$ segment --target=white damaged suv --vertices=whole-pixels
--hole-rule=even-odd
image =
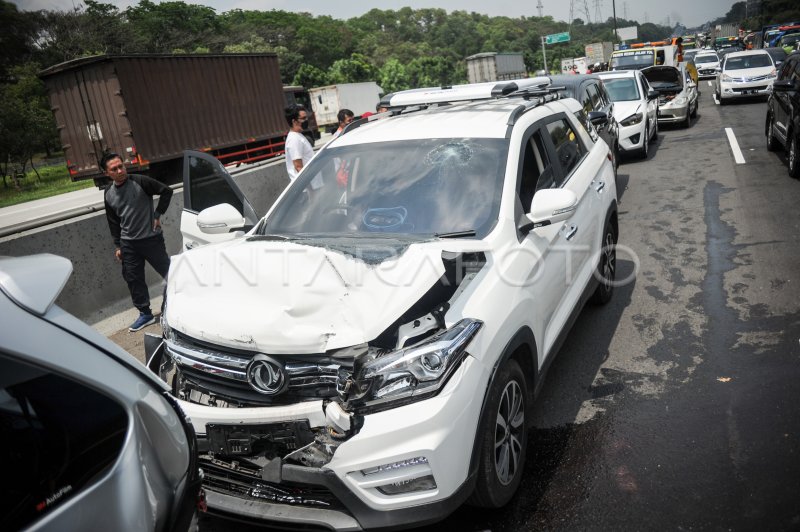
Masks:
[[[615,173],[609,148],[597,135],[592,125],[608,119],[602,112],[585,116],[575,99],[562,100],[539,79],[396,92],[383,99],[390,112],[357,121],[316,154],[260,222],[222,165],[209,155],[188,151],[185,157],[185,209],[181,228],[194,242],[224,241],[200,246],[174,258],[169,276],[161,337],[148,337],[148,365],[169,385],[196,427],[209,511],[276,522],[350,530],[411,526],[438,521],[466,501],[486,507],[503,507],[515,493],[524,471],[531,407],[547,366],[586,301],[607,302],[613,294],[618,229]],[[198,212],[202,197],[221,203]]]

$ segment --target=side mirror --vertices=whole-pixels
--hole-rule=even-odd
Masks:
[[[589,121],[596,127],[600,127],[605,125],[609,122],[609,118],[607,113],[602,111],[590,111],[588,115]]]
[[[577,195],[572,191],[565,189],[543,189],[536,192],[533,199],[530,212],[526,217],[532,222],[534,227],[550,225],[570,218],[577,208],[578,200]]]
[[[245,224],[245,219],[234,206],[224,203],[207,208],[200,212],[197,218],[197,225],[202,232],[208,234],[219,234],[228,233],[234,230],[243,228]]]
[[[651,89],[650,89],[647,94],[648,101],[649,100],[657,99],[659,95],[658,91]]]
[[[692,81],[689,81],[687,85],[688,88],[696,88],[697,86],[697,84]]]
[[[796,90],[796,87],[794,81],[786,79],[788,80],[778,80],[774,81],[772,87],[774,92],[783,92]]]

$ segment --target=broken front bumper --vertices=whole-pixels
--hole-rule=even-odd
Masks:
[[[417,525],[441,520],[466,500],[474,484],[470,475],[473,449],[483,395],[474,391],[485,388],[489,372],[472,357],[466,357],[439,395],[419,402],[364,416],[359,420],[360,430],[348,439],[333,439],[329,434],[339,432],[349,415],[335,402],[312,401],[290,405],[255,408],[220,408],[179,401],[197,431],[209,511],[266,521],[327,526],[337,530],[354,530]],[[291,453],[258,463],[244,455],[252,452],[255,437],[281,442]],[[315,446],[322,440],[332,444],[305,465],[286,461],[288,455],[296,462],[307,463],[300,453],[308,437],[309,431],[317,433]]]

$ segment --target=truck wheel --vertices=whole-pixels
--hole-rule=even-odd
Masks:
[[[610,222],[607,222],[603,234],[602,247],[600,251],[600,256],[597,268],[594,274],[596,278],[600,283],[595,290],[590,299],[591,303],[600,305],[608,303],[612,299],[617,264],[616,261],[616,248],[617,236]]]
[[[480,436],[478,443],[480,450],[477,481],[470,503],[476,506],[491,508],[499,508],[507,504],[515,493],[521,481],[526,459],[527,431],[525,416],[527,405],[527,389],[525,377],[518,363],[510,358],[499,368],[490,388],[486,409],[478,429]]]

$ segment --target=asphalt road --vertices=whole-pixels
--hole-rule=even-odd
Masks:
[[[620,245],[631,251],[619,254],[619,275],[632,277],[605,307],[585,309],[550,369],[545,386],[533,410],[536,427],[530,439],[527,470],[517,497],[505,509],[489,512],[465,506],[429,530],[501,531],[544,530],[705,530],[800,529],[800,331],[800,182],[788,177],[784,156],[766,152],[764,133],[766,104],[760,101],[718,106],[712,98],[712,89],[703,81],[700,112],[689,129],[663,127],[649,160],[626,159],[620,167],[617,186],[620,203]],[[201,530],[256,530],[207,516],[201,521]],[[731,128],[746,162],[738,165],[724,128]],[[138,337],[121,332],[113,337],[121,343],[136,341]]]

